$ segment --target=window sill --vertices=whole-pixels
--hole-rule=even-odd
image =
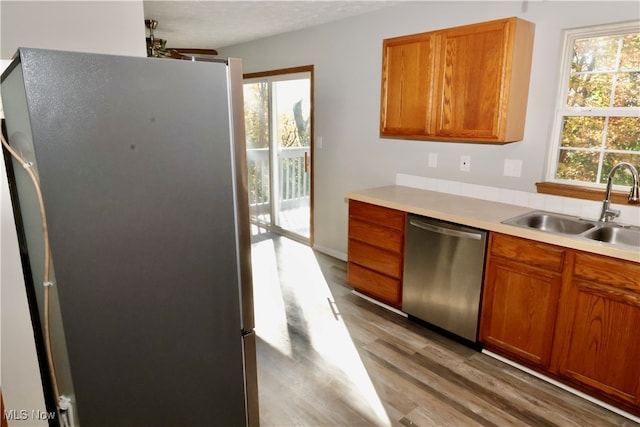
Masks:
[[[554,195],[588,200],[603,201],[605,191],[600,189],[596,189],[549,182],[540,182],[536,184],[538,193]],[[611,202],[615,204],[621,204],[633,206],[640,206],[629,203],[628,198],[628,193],[619,191],[611,191]]]

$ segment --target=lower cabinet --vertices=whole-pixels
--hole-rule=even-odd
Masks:
[[[480,333],[480,340],[488,349],[568,384],[593,396],[640,416],[640,264],[499,234],[491,233],[486,267]]]
[[[353,200],[349,200],[349,229],[347,282],[358,291],[393,307],[401,308],[403,259],[404,245],[404,234],[406,213],[401,211]]]
[[[505,352],[515,357],[521,362],[548,368],[550,363],[555,323],[562,282],[561,270],[565,252],[564,249],[527,240],[491,233],[490,239],[485,278],[480,339],[487,347],[500,353]]]
[[[555,363],[559,375],[615,398],[640,408],[640,264],[577,252],[571,265],[572,273],[563,290],[557,325]]]
[[[640,417],[640,264],[493,232],[489,236],[481,312],[479,339],[486,348]],[[360,292],[396,308],[401,308],[402,298],[403,256],[406,213],[375,205],[349,200],[348,283]]]

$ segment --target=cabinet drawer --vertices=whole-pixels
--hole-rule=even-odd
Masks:
[[[401,211],[354,200],[349,200],[349,217],[358,218],[367,222],[382,225],[399,230],[404,231],[405,217],[405,213]]]
[[[593,282],[603,283],[611,286],[630,290],[640,292],[640,264],[628,261],[585,253],[577,252],[576,254],[573,275],[580,278]]]
[[[349,239],[348,252],[348,258],[350,262],[353,262],[370,269],[398,279],[401,277],[402,259],[398,254],[363,243],[353,239]]]
[[[349,262],[348,266],[347,281],[351,285],[357,290],[370,296],[396,307],[400,307],[400,300],[401,292],[400,281],[380,274],[353,263]]]
[[[371,245],[390,250],[394,252],[401,253],[403,244],[403,235],[401,231],[376,224],[368,223],[355,218],[352,218],[349,222],[349,238],[354,239],[371,244]]]
[[[560,247],[555,246],[521,238],[494,233],[491,233],[491,247],[490,251],[491,255],[501,257],[512,260],[516,260],[521,263],[530,265],[556,272],[562,272],[566,250]]]

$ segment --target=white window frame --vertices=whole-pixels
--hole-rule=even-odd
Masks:
[[[640,115],[640,107],[567,107],[567,95],[573,55],[573,47],[576,39],[637,32],[640,30],[640,20],[627,22],[587,27],[565,30],[564,35],[564,42],[561,71],[556,98],[556,104],[552,134],[548,154],[546,173],[546,181],[554,183],[563,184],[584,188],[604,189],[606,184],[584,182],[580,181],[559,179],[555,177],[560,153],[560,145],[562,141],[563,119],[567,116],[601,116],[624,117],[636,117]],[[629,187],[613,185],[615,190],[625,190]]]

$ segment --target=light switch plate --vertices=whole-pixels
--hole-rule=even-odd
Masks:
[[[436,153],[430,153],[432,152],[428,153],[428,167],[431,168],[436,168],[437,166],[438,154]]]

